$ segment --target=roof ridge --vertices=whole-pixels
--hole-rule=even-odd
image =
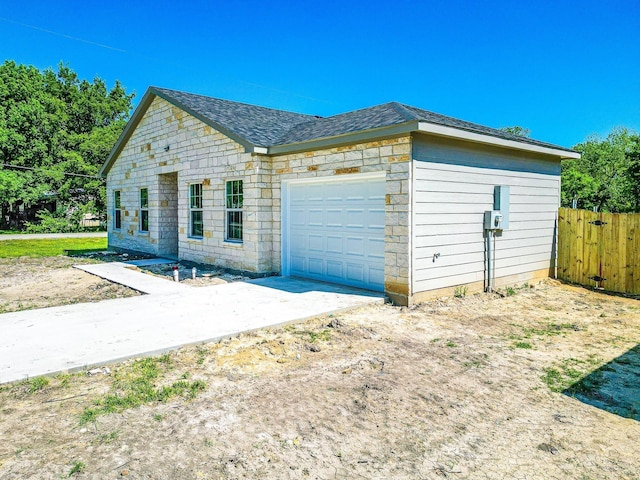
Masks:
[[[215,97],[207,95],[189,92],[181,90],[171,89],[163,87],[151,86],[150,85],[149,90],[155,90],[166,94],[175,93],[196,97],[200,97],[204,99],[239,105],[253,108],[257,108],[271,111],[312,118],[317,117],[316,115],[297,112],[289,110],[286,110],[243,102]]]
[[[405,105],[396,101],[388,102],[388,103],[394,110],[402,116],[408,121],[413,120],[419,120],[419,117],[413,112]]]

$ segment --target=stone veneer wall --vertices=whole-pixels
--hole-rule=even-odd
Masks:
[[[407,304],[410,300],[411,269],[410,260],[411,228],[411,136],[401,137],[308,152],[274,156],[271,160],[273,187],[273,207],[272,212],[273,234],[273,267],[276,272],[281,270],[281,192],[282,182],[293,180],[385,171],[386,176],[385,285],[385,291],[396,303]]]
[[[163,216],[170,200],[167,195],[169,177],[159,177],[159,174],[177,173],[178,207],[178,239],[179,257],[188,260],[250,271],[268,272],[272,270],[270,252],[267,258],[260,258],[260,252],[264,252],[264,240],[271,244],[271,233],[260,233],[259,213],[256,207],[265,185],[259,158],[245,152],[244,147],[180,109],[157,97],[150,106],[108,174],[107,187],[109,222],[108,229],[110,246],[157,254],[163,233],[160,226],[172,223]],[[242,244],[225,242],[225,213],[224,208],[225,180],[243,179],[244,183],[244,238]],[[188,196],[190,183],[203,183],[204,236],[200,239],[188,237],[189,221]],[[139,188],[149,188],[150,229],[148,233],[139,233]],[[113,190],[121,190],[122,228],[116,231],[113,222]]]

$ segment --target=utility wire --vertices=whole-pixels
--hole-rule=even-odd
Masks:
[[[105,180],[103,177],[91,175],[81,174],[66,172],[59,172],[64,175],[69,176],[74,176],[88,178]],[[14,168],[18,169],[36,171],[40,170],[40,169],[33,167],[19,166],[3,163],[2,162],[1,166],[7,168]]]

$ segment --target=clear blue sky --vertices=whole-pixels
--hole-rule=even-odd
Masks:
[[[150,84],[292,111],[327,116],[394,100],[493,127],[520,125],[530,129],[532,137],[569,147],[593,133],[604,135],[617,125],[640,130],[640,0],[436,1],[375,0],[363,1],[256,1],[242,0],[178,1],[0,0],[0,60],[9,59],[43,69],[65,62],[83,78],[102,77],[111,87],[116,79],[137,96],[136,103]]]

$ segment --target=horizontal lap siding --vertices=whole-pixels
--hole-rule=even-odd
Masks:
[[[510,226],[496,240],[496,278],[548,269],[552,265],[555,254],[556,219],[559,202],[559,185],[560,163],[554,160],[502,149],[497,149],[417,135],[413,147],[414,168],[413,175],[413,289],[413,293],[476,282],[485,280],[485,243],[483,231],[483,213],[493,208],[493,190],[495,185],[506,185],[510,187]]]

